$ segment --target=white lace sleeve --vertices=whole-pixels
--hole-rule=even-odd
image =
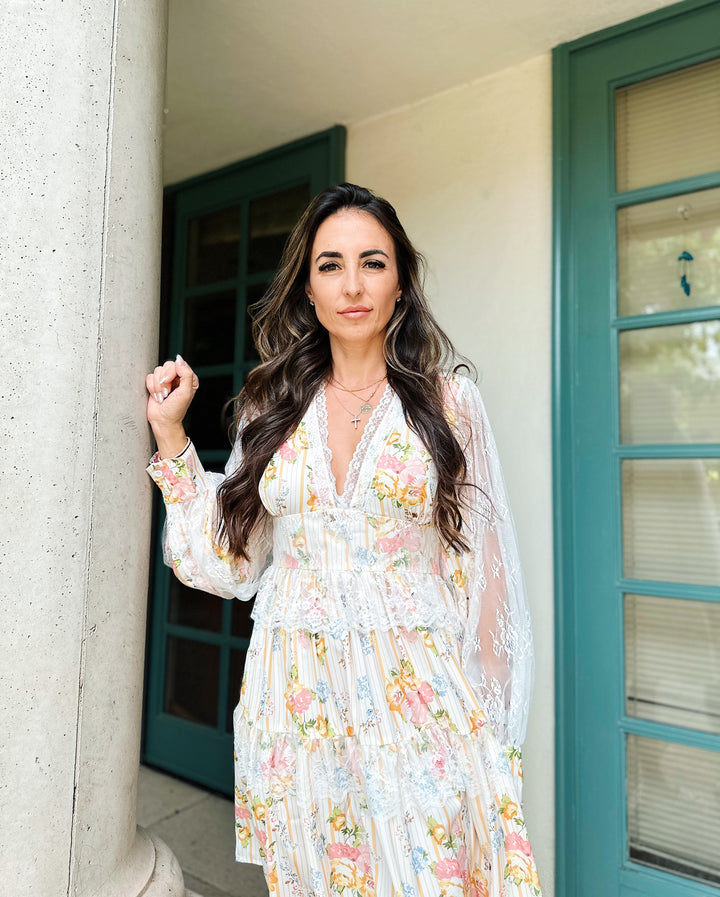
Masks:
[[[474,383],[466,377],[456,377],[448,386],[455,399],[450,405],[456,416],[455,424],[464,448],[468,467],[467,485],[463,490],[463,521],[472,548],[459,557],[466,600],[466,622],[462,648],[463,669],[484,705],[489,721],[502,744],[520,746],[524,740],[533,678],[533,650],[530,617],[519,557],[516,534],[495,442],[480,393]]]
[[[162,459],[155,455],[147,469],[151,477],[162,490],[167,515],[163,536],[164,561],[182,582],[191,587],[227,598],[251,599],[257,591],[259,578],[269,562],[272,548],[271,519],[267,515],[264,525],[255,531],[248,547],[249,561],[239,561],[231,558],[223,545],[217,541],[217,490],[224,478],[222,474],[205,471],[192,444],[190,442],[184,452],[176,458]],[[225,477],[232,473],[240,464],[240,440],[238,439],[225,469]]]

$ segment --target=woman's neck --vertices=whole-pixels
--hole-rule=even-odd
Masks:
[[[372,346],[352,346],[342,345],[333,340],[331,344],[332,360],[332,377],[345,387],[359,389],[378,381],[386,376],[386,367],[381,345],[376,344]]]

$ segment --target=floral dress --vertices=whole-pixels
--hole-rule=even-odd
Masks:
[[[532,642],[514,529],[494,441],[479,392],[470,379],[454,375],[445,386],[445,413],[465,449],[468,467],[463,530],[473,547],[462,555],[444,549],[431,520],[437,477],[431,456],[406,421],[400,400],[389,385],[368,423],[353,458],[343,494],[338,496],[331,468],[324,389],[319,390],[295,432],[275,453],[258,485],[268,524],[252,540],[249,563],[232,560],[216,539],[216,490],[222,476],[205,472],[191,443],[176,459],[153,459],[148,470],[163,492],[167,508],[164,557],[184,584],[228,598],[254,599],[254,624],[238,706],[234,713],[236,854],[239,861],[262,864],[271,894],[305,897],[435,897],[441,895],[536,897],[541,891],[520,805],[521,755],[532,673]],[[225,470],[230,473],[240,461],[240,438]]]

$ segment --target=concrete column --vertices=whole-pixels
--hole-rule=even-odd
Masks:
[[[139,754],[149,546],[150,488],[143,470],[151,446],[144,413],[144,371],[156,362],[161,196],[161,121],[165,66],[166,0],[5,0],[0,6],[0,195],[0,444],[5,461],[0,491],[0,846],[0,894],[15,897],[128,897],[183,894],[182,873],[169,851],[136,828],[135,799]]]

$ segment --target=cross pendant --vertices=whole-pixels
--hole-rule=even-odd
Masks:
[[[351,419],[354,425],[354,428],[357,429],[360,419],[357,415]]]

